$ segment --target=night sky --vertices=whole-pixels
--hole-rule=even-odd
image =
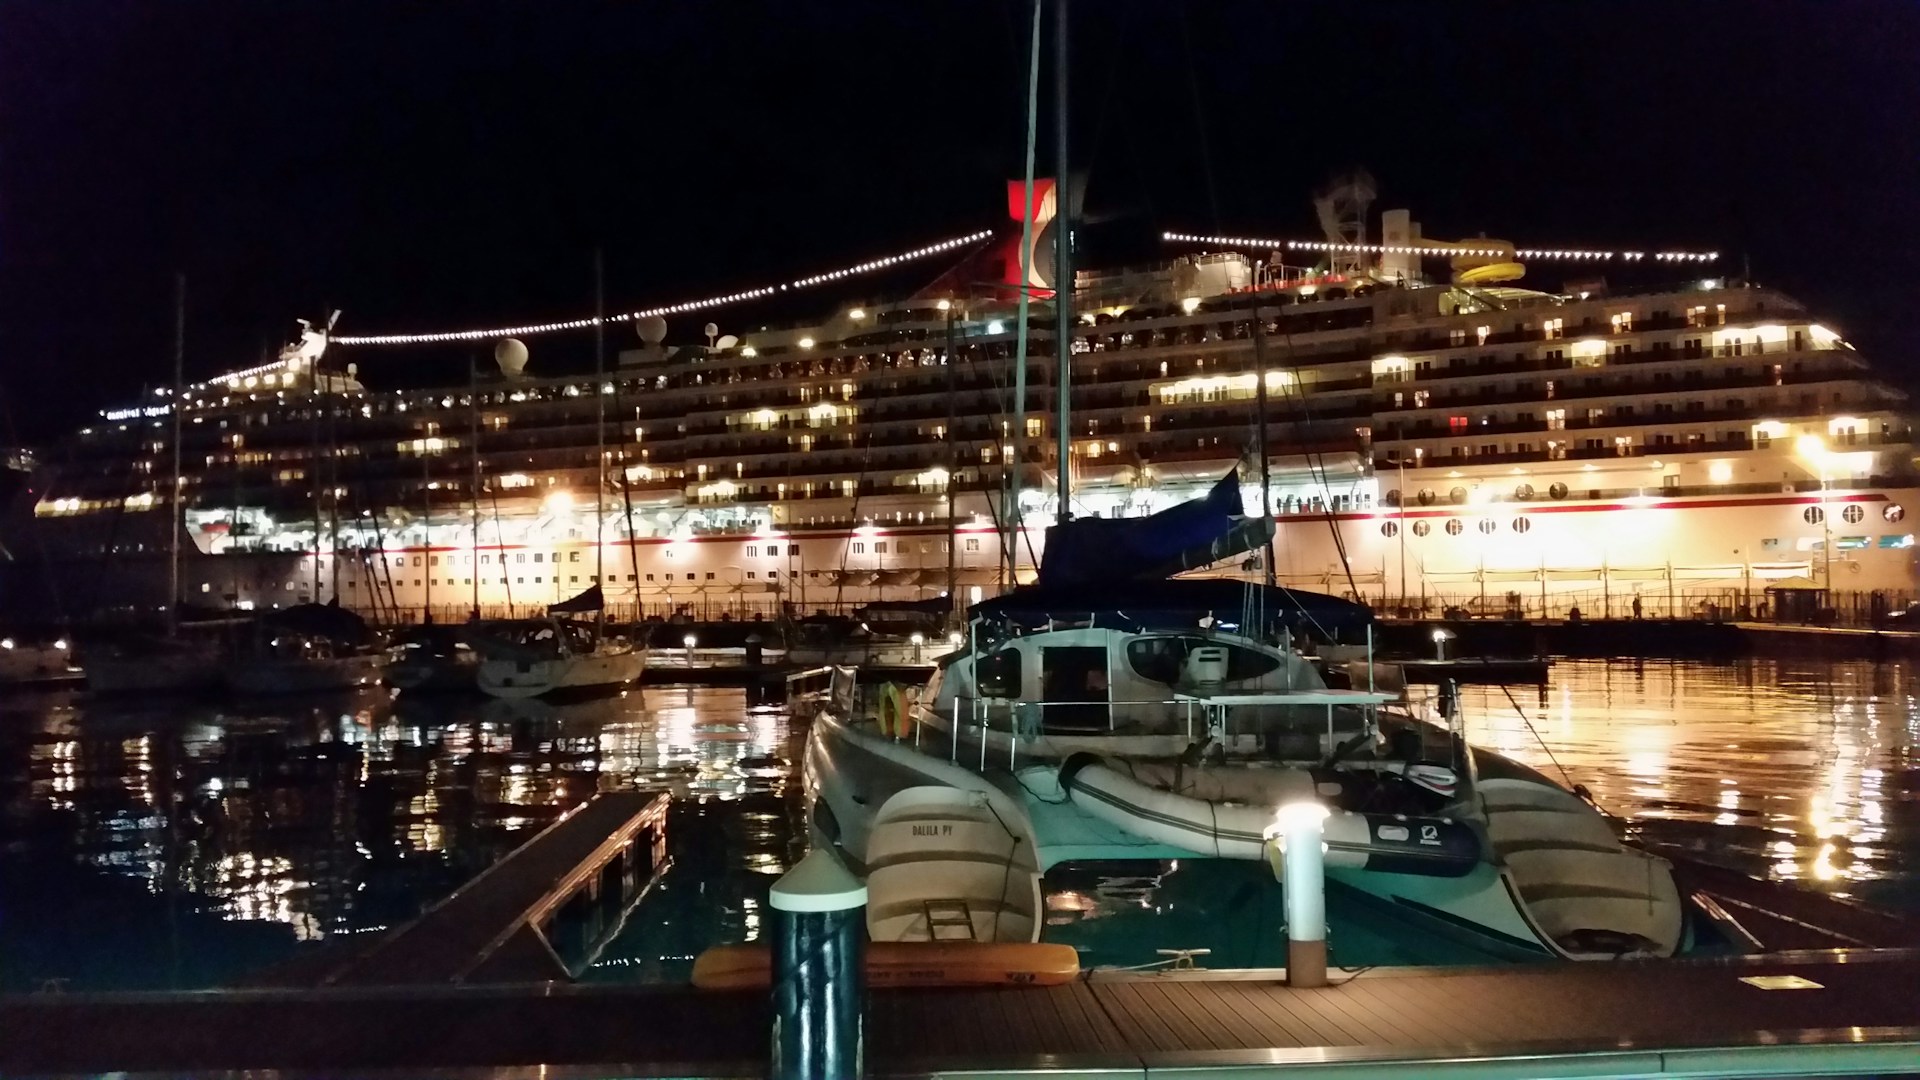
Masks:
[[[591,309],[591,251],[605,248],[611,310],[699,296],[826,269],[996,223],[1022,158],[1026,4],[1005,2],[667,3],[111,2],[0,0],[0,401],[0,441],[50,439],[169,375],[173,271],[189,275],[189,375],[244,366],[330,305],[345,309],[341,332],[429,330],[578,315]],[[1133,259],[1165,253],[1139,243],[1160,228],[1315,236],[1309,194],[1335,172],[1363,165],[1379,180],[1379,208],[1410,206],[1431,237],[1501,236],[1525,245],[1719,249],[1722,270],[1784,287],[1826,313],[1899,379],[1915,371],[1914,282],[1920,279],[1920,3],[1183,3],[1079,0],[1073,15],[1074,162],[1089,175],[1090,244]],[[372,386],[430,381],[461,361],[446,350],[353,350]],[[534,343],[534,367],[571,366],[586,339]],[[673,335],[690,340],[706,317],[682,317]],[[725,330],[767,314],[715,314]]]

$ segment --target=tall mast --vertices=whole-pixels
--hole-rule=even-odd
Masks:
[[[1254,345],[1256,371],[1256,414],[1258,429],[1256,445],[1259,456],[1262,513],[1269,523],[1265,545],[1265,585],[1272,586],[1277,585],[1277,576],[1271,496],[1270,453],[1268,441],[1268,390],[1267,385],[1268,363],[1266,357],[1264,321],[1258,303],[1253,306],[1251,331]]]
[[[1016,350],[1011,431],[1011,462],[1010,479],[1004,498],[1006,537],[1003,545],[1010,586],[1017,586],[1018,547],[1022,537],[1021,513],[1019,500],[1025,450],[1026,398],[1033,246],[1034,196],[1042,0],[1034,0],[1030,51],[1021,253],[1021,275],[1017,304]]]
[[[185,295],[186,281],[184,273],[177,273],[175,282],[174,370],[171,396],[172,430],[171,492],[169,500],[170,518],[170,542],[167,608],[167,629],[170,636],[177,631],[180,594],[180,540],[184,525],[181,479],[181,453],[184,374]]]
[[[1055,293],[1057,373],[1056,379],[1057,477],[1056,521],[1062,525],[1069,520],[1071,491],[1070,412],[1074,281],[1072,267],[1073,225],[1069,193],[1068,58],[1068,0],[1055,0],[1055,38],[1054,42],[1055,108]]]
[[[478,503],[481,489],[481,478],[479,404],[476,361],[469,355],[470,452],[471,474],[470,523],[472,539],[473,576],[472,603],[473,618],[479,619],[481,583],[484,570],[484,557],[479,550],[480,514]]]
[[[946,376],[947,418],[945,431],[947,476],[946,483],[946,529],[948,625],[952,625],[959,611],[957,589],[955,487],[957,483],[957,455],[956,410],[958,358],[954,348],[954,306],[947,301],[945,362],[947,367]]]
[[[431,599],[434,574],[436,570],[431,539],[431,465],[432,455],[427,442],[423,438],[421,454],[423,483],[421,488],[422,504],[422,543],[426,576],[423,598],[423,624],[432,624]]]
[[[604,432],[605,396],[602,392],[604,377],[604,280],[602,251],[596,247],[594,254],[594,361],[595,379],[593,389],[596,407],[595,582],[601,590],[601,605],[596,614],[596,633],[604,629],[606,594],[603,564],[604,495],[606,485]]]

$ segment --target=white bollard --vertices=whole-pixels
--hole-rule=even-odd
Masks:
[[[1276,815],[1275,830],[1284,858],[1284,897],[1287,923],[1288,945],[1286,969],[1288,985],[1301,989],[1327,986],[1327,963],[1323,822],[1330,815],[1326,807],[1316,802],[1299,802],[1282,806]]]

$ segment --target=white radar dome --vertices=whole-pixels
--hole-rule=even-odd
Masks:
[[[650,345],[658,345],[663,341],[667,331],[667,324],[663,317],[656,316],[649,316],[636,321],[636,330],[641,340]]]
[[[494,358],[502,373],[509,376],[516,376],[522,373],[528,360],[529,355],[527,347],[523,341],[513,338],[506,338],[498,342],[494,351]]]
[[[739,338],[735,335],[721,335],[714,343],[715,348],[721,350],[726,350],[731,349],[739,344]]]

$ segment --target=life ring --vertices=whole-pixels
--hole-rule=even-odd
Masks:
[[[882,734],[897,739],[903,739],[911,734],[912,722],[905,698],[898,684],[886,683],[880,687],[879,723]]]

